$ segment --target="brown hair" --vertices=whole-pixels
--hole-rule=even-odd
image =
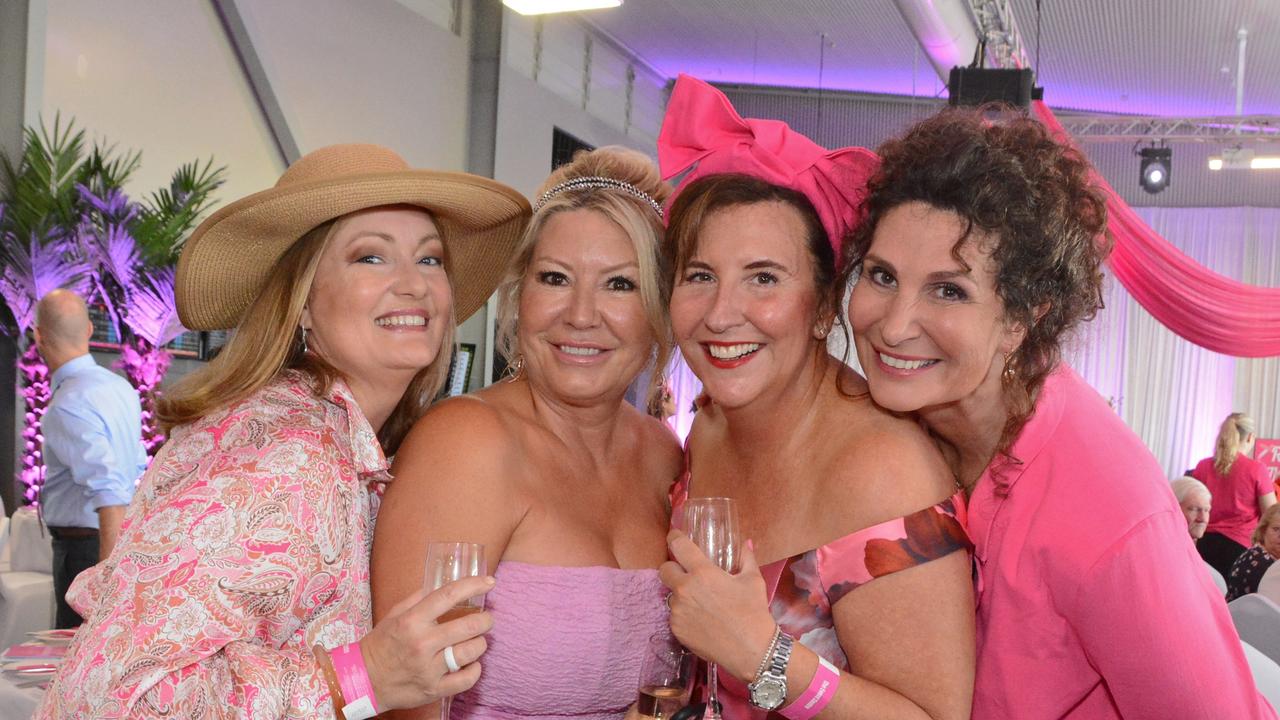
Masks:
[[[670,288],[669,274],[663,267],[662,245],[663,231],[662,218],[649,203],[624,190],[610,187],[583,187],[561,191],[539,205],[515,249],[505,277],[496,289],[499,305],[496,323],[496,346],[507,362],[514,362],[518,354],[518,313],[521,291],[543,227],[557,213],[575,210],[593,210],[602,214],[621,228],[631,241],[637,255],[640,297],[657,346],[646,399],[650,407],[661,391],[662,374],[673,350],[667,304]],[[649,157],[637,151],[618,146],[607,146],[598,149],[579,151],[570,162],[555,170],[538,188],[536,196],[541,197],[548,189],[575,178],[602,177],[627,183],[662,204],[671,192],[670,186],[662,180],[657,168]]]
[[[1219,475],[1228,475],[1246,439],[1255,432],[1255,425],[1253,419],[1245,413],[1232,413],[1221,424],[1215,445],[1214,460],[1214,467]]]
[[[222,351],[206,366],[186,376],[168,390],[158,404],[158,417],[165,433],[175,426],[194,422],[217,409],[243,399],[266,386],[287,368],[304,372],[316,382],[318,394],[326,394],[334,381],[343,376],[336,368],[314,353],[303,353],[299,326],[323,250],[344,219],[339,217],[310,230],[284,252]],[[377,435],[386,454],[393,454],[415,420],[424,413],[446,380],[457,325],[451,313],[436,360],[415,375],[404,395]]]
[[[846,241],[840,284],[842,289],[858,271],[879,223],[890,210],[907,203],[922,202],[934,208],[958,214],[966,229],[951,251],[964,266],[958,252],[976,230],[986,236],[995,270],[995,282],[1006,320],[1026,328],[1026,337],[1005,363],[1013,370],[1002,377],[1004,396],[1010,411],[997,450],[1005,455],[1033,411],[1033,398],[1059,360],[1065,336],[1081,322],[1092,318],[1101,306],[1102,264],[1110,249],[1104,197],[1090,179],[1090,164],[1079,152],[1056,141],[1040,123],[1011,109],[990,107],[979,109],[950,108],[910,128],[903,136],[884,143],[878,150],[882,164],[869,182],[865,218]],[[986,118],[995,112],[1001,116],[992,122]]]
[[[831,243],[820,217],[808,197],[796,190],[771,183],[751,175],[732,173],[705,175],[683,188],[670,208],[665,252],[672,277],[681,271],[697,251],[701,229],[706,220],[715,214],[733,207],[775,202],[793,209],[800,217],[805,229],[805,243],[813,268],[813,277],[818,298],[818,317],[839,319],[838,307],[841,297],[835,283],[835,258]]]

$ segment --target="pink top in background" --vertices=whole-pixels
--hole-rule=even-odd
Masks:
[[[299,373],[289,372],[263,390],[175,431],[144,474],[111,556],[75,579],[67,600],[85,619],[35,717],[40,718],[174,718],[179,717],[334,718],[334,709],[311,649],[316,643],[328,649],[360,639],[370,628],[369,554],[381,483],[389,480],[387,464],[373,431],[345,385],[339,382],[322,398]]]
[[[1219,533],[1246,547],[1252,546],[1251,536],[1260,518],[1258,497],[1276,491],[1265,466],[1242,454],[1238,454],[1227,476],[1220,475],[1215,468],[1212,457],[1200,461],[1191,475],[1204,483],[1212,495],[1212,508],[1206,531]]]
[[[1048,377],[1037,401],[1035,413],[1015,442],[1011,452],[1021,463],[1005,467],[997,479],[988,471],[978,481],[969,503],[969,528],[979,565],[978,652],[973,716],[974,720],[1158,718],[1205,720],[1276,718],[1276,714],[1256,690],[1239,639],[1225,605],[1196,552],[1162,469],[1137,437],[1075,372],[1063,365]]]

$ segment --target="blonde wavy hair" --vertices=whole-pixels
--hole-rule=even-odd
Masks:
[[[348,215],[325,222],[305,234],[282,255],[233,334],[219,354],[204,367],[180,379],[158,403],[158,415],[163,431],[168,433],[173,427],[194,422],[215,410],[241,400],[265,387],[287,369],[302,371],[316,382],[318,395],[324,395],[342,375],[338,369],[314,353],[303,353],[300,323],[323,250]],[[446,380],[457,326],[451,311],[438,356],[430,365],[418,372],[377,436],[386,454],[393,454],[414,422],[427,410]],[[446,246],[445,269],[450,265]]]
[[[1255,433],[1255,425],[1253,419],[1245,413],[1232,413],[1224,421],[1220,427],[1215,446],[1214,461],[1214,467],[1220,476],[1228,474],[1247,439]]]
[[[558,193],[537,208],[524,234],[517,245],[503,280],[496,289],[499,304],[496,322],[496,346],[508,363],[515,365],[520,354],[518,343],[518,312],[522,288],[543,228],[549,219],[558,213],[574,210],[595,210],[619,226],[631,241],[636,253],[639,270],[638,285],[641,299],[656,345],[646,398],[651,407],[661,393],[662,375],[673,349],[668,311],[671,283],[662,255],[664,229],[661,218],[649,203],[621,189],[605,187],[572,188]],[[548,189],[575,178],[602,177],[625,182],[648,195],[661,205],[670,194],[672,188],[662,180],[652,160],[640,152],[619,146],[607,146],[598,149],[576,153],[571,162],[555,170],[539,187],[535,196],[540,198]]]
[[[1262,514],[1251,536],[1251,544],[1261,546],[1267,530],[1271,526],[1280,521],[1280,502],[1267,508]]]

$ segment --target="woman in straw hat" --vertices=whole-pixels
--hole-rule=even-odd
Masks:
[[[655,398],[670,347],[660,256],[663,200],[669,190],[646,155],[611,146],[579,155],[545,180],[530,225],[499,288],[499,346],[517,369],[510,380],[436,406],[419,421],[398,452],[385,515],[380,519],[373,552],[374,617],[386,617],[422,583],[423,550],[430,539],[482,542],[499,583],[485,599],[496,625],[480,683],[453,703],[453,719],[542,717],[617,718],[635,701],[641,660],[650,637],[665,627],[664,593],[655,569],[665,558],[668,490],[681,465],[678,444],[663,424],[625,402],[626,391],[647,366],[649,395]],[[426,708],[415,716],[434,717]]]
[[[485,301],[528,217],[528,203],[511,189],[482,177],[411,169],[391,151],[372,145],[340,145],[317,150],[291,165],[274,188],[240,199],[211,216],[188,239],[177,269],[179,317],[191,329],[237,328],[222,354],[169,392],[160,412],[173,433],[144,476],[112,555],[75,582],[67,599],[85,618],[37,717],[137,718],[142,717],[366,718],[383,709],[417,706],[468,688],[476,681],[490,618],[483,614],[437,625],[435,619],[459,601],[487,590],[493,580],[476,577],[429,593],[412,593],[371,628],[368,550],[382,489],[391,480],[386,460],[445,380],[457,318],[466,318]],[[451,651],[462,671],[448,674],[445,654]]]

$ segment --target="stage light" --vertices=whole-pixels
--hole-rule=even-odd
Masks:
[[[619,7],[624,0],[503,0],[504,5],[522,15],[535,15]]]
[[[1148,193],[1155,194],[1163,191],[1170,183],[1172,149],[1167,147],[1151,147],[1141,149],[1139,153],[1141,158],[1140,171],[1140,185]]]
[[[1274,156],[1268,156],[1264,157],[1255,157],[1250,161],[1250,169],[1280,169],[1280,157]]]
[[[1211,157],[1208,162],[1208,166],[1210,170],[1217,171],[1222,170],[1224,166],[1224,162],[1222,158],[1218,157]]]

